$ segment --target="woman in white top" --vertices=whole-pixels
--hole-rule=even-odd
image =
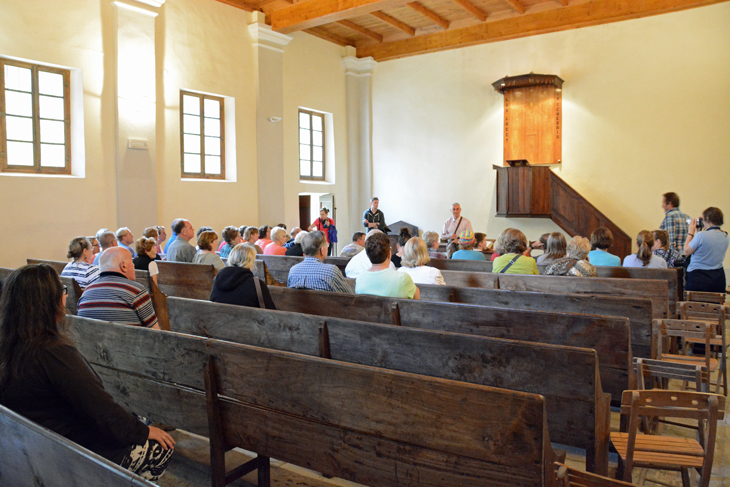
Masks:
[[[399,272],[403,272],[408,273],[415,284],[425,284],[446,285],[440,270],[426,265],[430,260],[427,247],[423,239],[419,237],[413,237],[406,242]]]
[[[214,265],[216,273],[226,267],[222,260],[213,250],[217,248],[218,234],[214,231],[204,231],[199,236],[197,242],[199,249],[193,259],[192,263],[199,264]]]
[[[151,278],[155,284],[158,284],[157,277],[159,270],[155,261],[160,259],[157,252],[157,240],[153,237],[142,237],[135,242],[135,249],[138,255],[133,259],[134,269],[148,271]]]
[[[652,249],[654,242],[654,238],[651,232],[643,230],[638,234],[636,242],[638,249],[637,253],[625,257],[623,263],[623,267],[641,267],[652,268],[667,269],[667,262],[662,258],[653,254]]]

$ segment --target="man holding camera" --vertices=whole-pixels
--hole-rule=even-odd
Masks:
[[[669,246],[681,255],[684,255],[684,244],[687,237],[690,217],[679,210],[680,201],[678,195],[673,192],[663,193],[662,207],[665,211],[665,217],[660,226],[659,229],[667,231],[669,239]]]

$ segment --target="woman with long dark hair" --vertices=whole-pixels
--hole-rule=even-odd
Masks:
[[[0,305],[0,404],[149,480],[156,481],[166,469],[175,442],[168,434],[157,428],[145,425],[117,404],[105,390],[99,377],[65,334],[63,323],[65,313],[66,291],[53,267],[41,264],[22,267],[14,272],[5,280]]]

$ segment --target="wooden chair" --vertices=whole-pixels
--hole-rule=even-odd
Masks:
[[[624,431],[611,433],[610,438],[619,456],[617,478],[631,482],[633,468],[638,467],[652,469],[680,471],[684,487],[689,487],[689,469],[695,468],[700,474],[700,487],[708,487],[713,464],[717,424],[718,419],[722,419],[725,406],[725,397],[717,395],[702,393],[663,390],[635,391],[628,390],[623,392],[621,414],[628,417],[627,427],[621,427]],[[640,417],[683,418],[697,420],[699,433],[702,438],[702,443],[694,439],[678,437],[647,435],[639,433]]]
[[[728,308],[720,304],[714,304],[706,302],[699,302],[687,301],[678,303],[678,310],[680,319],[686,320],[705,321],[711,323],[715,329],[716,337],[710,340],[711,349],[719,353],[720,363],[715,392],[720,393],[720,384],[722,379],[723,395],[727,397],[728,391],[727,364],[726,357],[728,349],[728,343],[726,339],[725,321],[728,313]],[[696,338],[688,338],[684,341],[686,346],[704,342]]]
[[[619,480],[612,479],[572,468],[559,462],[555,462],[556,482],[556,487],[635,487],[636,484],[624,482]]]
[[[719,363],[717,359],[711,358],[711,353],[710,346],[712,339],[716,338],[714,327],[711,323],[701,321],[679,320],[669,320],[653,320],[652,335],[656,342],[657,356],[657,360],[668,362],[684,364],[705,366],[709,374],[716,370]],[[699,343],[705,344],[705,352],[704,357],[665,353],[664,350],[669,338],[697,339]]]
[[[726,293],[703,292],[697,291],[684,291],[684,301],[701,302],[711,303],[718,304],[724,304],[726,300]]]

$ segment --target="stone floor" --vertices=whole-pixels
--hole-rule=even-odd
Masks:
[[[208,442],[205,438],[179,431],[172,432],[177,442],[176,453],[167,472],[160,482],[162,487],[202,487],[210,485],[209,459]],[[271,469],[271,480],[273,486],[293,487],[297,486],[308,487],[353,487],[361,485],[340,479],[326,479],[316,472],[283,462],[272,460]],[[730,487],[730,400],[725,407],[725,417],[718,425],[717,439],[710,487]],[[636,484],[650,486],[662,485],[682,487],[681,477],[678,472],[637,469],[633,471],[633,480]],[[227,454],[226,463],[229,469],[241,464],[254,457],[252,453],[237,449]],[[585,469],[585,455],[583,450],[568,448],[566,462],[570,466],[581,469]],[[664,434],[693,437],[693,431],[675,426],[665,426]],[[256,485],[256,476],[255,472],[230,485],[234,487],[251,487]],[[611,430],[618,431],[619,426],[619,414],[615,409],[612,413]],[[612,454],[610,460],[610,475],[615,473],[617,456]],[[699,476],[695,472],[691,472],[692,486],[698,485]]]

